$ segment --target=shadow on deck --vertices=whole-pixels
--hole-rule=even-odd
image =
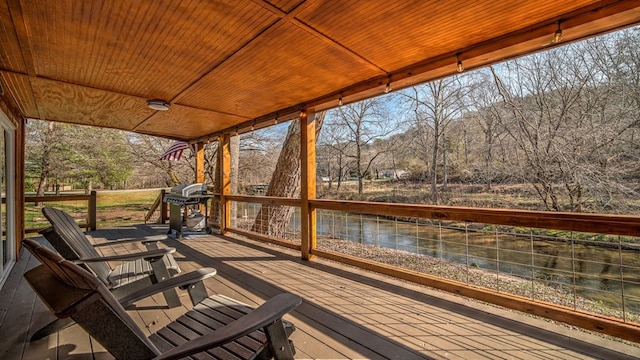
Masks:
[[[195,235],[179,241],[167,239],[164,243],[177,249],[176,258],[184,272],[205,266],[217,268],[217,276],[205,282],[210,293],[220,293],[252,305],[258,305],[266,299],[285,291],[294,293],[304,298],[304,303],[287,317],[298,329],[291,337],[297,349],[296,358],[444,359],[459,358],[561,359],[590,358],[625,359],[640,358],[640,346],[631,346],[624,343],[431,289],[324,260],[303,261],[295,251],[238,237]],[[76,325],[36,342],[29,343],[28,339],[35,330],[54,319],[23,279],[22,274],[37,264],[28,253],[24,252],[0,294],[0,359],[44,359],[48,358],[111,359],[110,355]],[[167,309],[161,295],[139,302],[131,314],[142,327],[153,332],[183,313],[185,308]],[[119,238],[163,234],[168,227],[140,225],[92,232],[97,242]],[[132,251],[131,247],[121,245],[107,251],[121,252]],[[189,305],[188,295],[181,294],[184,304]]]

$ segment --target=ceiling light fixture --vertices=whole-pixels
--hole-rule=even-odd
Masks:
[[[464,71],[464,67],[462,62],[459,56],[459,53],[456,54],[457,64],[457,72],[460,73]]]
[[[150,108],[154,110],[163,111],[167,111],[170,107],[170,103],[167,102],[163,100],[155,99],[151,99],[153,100],[147,100],[148,106]]]
[[[562,39],[562,30],[560,26],[561,22],[560,20],[558,21],[557,22],[557,29],[554,34],[553,43],[559,43]]]

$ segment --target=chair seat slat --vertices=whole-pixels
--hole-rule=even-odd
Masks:
[[[213,327],[208,326],[211,322],[206,324],[199,322],[185,314],[177,319],[176,322],[177,322],[201,335],[210,333],[223,326],[217,322],[213,322]],[[258,341],[251,336],[258,332],[254,332],[235,341],[244,348],[249,349],[249,352],[260,352],[264,348],[266,340],[266,336],[262,336],[263,341]],[[237,353],[240,349],[234,349],[233,352]],[[243,358],[250,355],[246,354],[241,356]]]

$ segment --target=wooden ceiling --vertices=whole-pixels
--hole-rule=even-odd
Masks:
[[[295,116],[304,106],[321,109],[337,106],[339,96],[346,102],[382,94],[387,82],[397,89],[456,73],[456,53],[467,70],[549,47],[559,24],[563,32],[563,43],[640,23],[640,1],[474,0],[461,1],[427,0],[209,0],[93,0],[3,0],[0,4],[0,75],[4,92],[15,104],[24,117],[106,127],[184,140],[206,140],[224,131],[243,131],[254,125],[261,126]],[[146,99],[162,99],[172,103],[169,111],[155,111],[147,107]]]

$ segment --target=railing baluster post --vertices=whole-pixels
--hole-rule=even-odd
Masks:
[[[349,237],[348,218],[348,214],[349,213],[345,212],[345,240],[346,240],[350,241]]]
[[[166,189],[161,189],[160,192],[160,222],[161,224],[165,224],[167,220],[168,207],[166,202],[164,201],[164,197],[166,193]]]
[[[395,215],[394,218],[395,234],[394,238],[395,248],[396,266],[397,265],[400,263],[399,256],[398,235],[398,219]]]
[[[626,322],[626,306],[624,286],[624,274],[623,265],[624,263],[622,253],[622,241],[621,236],[618,236],[619,263],[620,269],[620,280],[621,296],[622,318],[623,321]]]
[[[535,300],[535,266],[534,237],[533,232],[534,231],[530,230],[530,238],[531,260],[531,298]]]
[[[95,231],[97,227],[97,192],[93,189],[90,194],[90,197],[88,203],[88,220],[87,218],[89,229],[90,227],[91,231]]]
[[[376,236],[377,241],[377,245],[380,246],[380,220],[379,215],[376,215],[377,237]]]
[[[499,277],[500,271],[500,265],[499,260],[500,262],[499,251],[499,245],[498,232],[498,228],[496,225],[495,230],[496,251],[496,259],[495,257],[496,263],[496,291],[500,291]]]
[[[466,272],[466,282],[468,285],[470,280],[469,257],[469,238],[468,227],[468,223],[464,222],[465,228],[465,252]]]
[[[573,235],[573,232],[570,233],[571,247],[571,252],[572,272],[573,294],[574,310],[577,309],[577,283],[576,279],[575,262],[575,243]]]
[[[440,261],[440,273],[437,275],[441,276],[444,272],[443,254],[442,233],[442,225],[441,221],[438,221],[438,226],[439,230],[438,237],[439,257]]]
[[[364,257],[364,246],[365,248],[364,241],[364,231],[363,216],[360,212],[359,217],[359,234],[360,240],[359,238],[360,247],[360,251],[361,257]]]
[[[416,243],[415,241],[416,247],[416,254],[419,254],[419,218],[415,218],[416,222]]]

